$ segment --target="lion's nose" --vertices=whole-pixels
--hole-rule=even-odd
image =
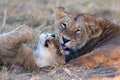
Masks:
[[[63,37],[62,38],[64,44],[70,41],[70,40]]]
[[[55,38],[55,34],[50,35],[54,38]]]

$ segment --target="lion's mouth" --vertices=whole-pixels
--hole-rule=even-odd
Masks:
[[[69,50],[69,49],[66,45],[62,45],[62,49],[65,50]]]
[[[62,47],[64,50],[68,48],[67,46],[62,46]]]

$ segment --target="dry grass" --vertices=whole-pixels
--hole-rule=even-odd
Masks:
[[[55,6],[59,4],[63,5],[68,8],[67,9],[68,11],[77,12],[85,12],[92,13],[97,13],[101,15],[106,17],[112,21],[116,23],[119,23],[120,21],[120,4],[120,0],[110,0],[112,1],[104,0],[87,0],[81,1],[83,0],[74,0],[76,1],[68,0],[70,1],[66,0],[62,1],[63,0],[34,0],[36,1],[30,0],[1,0],[0,5],[0,26],[4,31],[8,31],[14,28],[18,25],[23,24],[25,24],[34,28],[41,27],[41,25],[43,25],[42,27],[49,26],[47,25],[52,25],[54,22],[54,17],[52,9]],[[106,14],[103,13],[107,10],[110,12],[106,12]]]
[[[36,44],[35,43],[37,34],[43,32],[49,32],[51,28],[52,31],[53,29],[53,27],[47,27],[50,25],[54,24],[54,15],[52,9],[55,6],[59,4],[60,4],[66,7],[69,12],[77,12],[75,13],[81,12],[85,12],[98,15],[101,16],[103,16],[113,22],[117,24],[120,24],[120,0],[73,0],[75,1],[71,0],[1,0],[0,3],[0,33],[6,32],[9,31],[22,24],[25,24],[35,29],[35,37],[33,41],[28,45],[32,47],[32,48],[36,46]],[[31,73],[19,74],[14,73],[16,72],[9,71],[5,68],[3,68],[0,72],[0,80],[40,80],[53,80],[53,78],[56,80],[88,80],[90,74],[92,75],[93,73],[97,75],[103,76],[107,74],[109,75],[106,71],[105,74],[101,73],[107,70],[102,69],[98,70],[89,70],[85,71],[82,69],[75,67],[68,68],[64,68],[58,67],[57,69],[53,70],[48,73],[41,71],[37,74],[36,72]],[[115,73],[113,74],[117,74],[119,72]],[[108,69],[108,71],[111,71],[111,70]],[[112,72],[108,72],[110,73]],[[119,73],[120,74],[120,71]]]

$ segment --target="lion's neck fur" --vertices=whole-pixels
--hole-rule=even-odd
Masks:
[[[102,35],[98,37],[90,40],[89,39],[88,43],[84,44],[86,45],[84,46],[76,52],[81,52],[76,55],[78,56],[79,55],[80,56],[92,51],[93,50],[96,48],[98,48],[105,45],[110,44],[114,44],[115,45],[116,44],[120,44],[120,43],[116,43],[115,42],[115,41],[117,42],[118,41],[118,35],[120,38],[120,30],[120,26],[116,25],[112,23],[113,24],[109,23],[110,24],[106,23],[107,24],[106,28],[104,25],[104,29],[102,34],[100,34]],[[112,42],[110,41],[114,41],[114,42],[110,43]],[[120,39],[119,37],[119,41]],[[114,40],[112,39],[116,39]]]

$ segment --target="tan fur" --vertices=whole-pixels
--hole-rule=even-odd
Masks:
[[[35,66],[35,61],[32,49],[31,49],[24,44],[24,42],[30,40],[32,37],[32,30],[27,26],[23,25],[15,29],[10,32],[4,33],[0,35],[0,56],[1,64],[5,65],[6,66],[10,67],[15,65],[16,66],[20,66],[22,67],[23,65],[24,69],[29,69],[31,68],[32,70]]]
[[[109,47],[105,46],[108,48],[106,49],[107,48],[101,49],[97,49],[89,53],[87,53],[87,54],[75,59],[69,62],[75,65],[80,66],[84,68],[96,68],[102,66],[110,66],[114,64],[118,64],[116,63],[120,62],[120,57],[119,59],[120,55],[120,47],[113,46]]]
[[[74,54],[78,55],[76,59],[71,60],[69,63],[72,64],[87,68],[94,68],[104,66],[108,66],[113,64],[118,63],[120,62],[120,26],[116,25],[111,22],[108,21],[103,18],[98,17],[90,15],[91,14],[82,13],[84,14],[75,14],[66,12],[64,8],[56,7],[55,7],[54,11],[57,16],[57,18],[55,21],[55,26],[56,32],[61,42],[61,37],[63,37],[69,40],[71,40],[63,45],[67,46],[68,48],[75,49],[75,48],[78,49]],[[63,15],[63,13],[65,14],[67,15]],[[59,9],[64,9],[62,10]],[[62,15],[61,12],[61,11],[62,11]],[[58,17],[61,16],[63,17]],[[79,56],[82,55],[84,56]]]
[[[4,65],[8,67],[10,67],[19,66],[24,68],[24,70],[34,70],[39,67],[36,62],[40,63],[41,65],[45,65],[41,67],[43,67],[56,64],[56,63],[60,64],[64,64],[65,63],[64,61],[64,57],[61,52],[60,48],[60,44],[57,38],[51,37],[49,34],[49,38],[46,34],[47,37],[44,42],[43,44],[39,44],[37,45],[41,45],[41,46],[43,50],[41,51],[40,52],[41,48],[39,49],[38,47],[38,51],[41,53],[33,53],[33,50],[30,48],[25,44],[23,43],[31,39],[33,34],[32,29],[31,29],[27,26],[23,25],[7,33],[4,33],[0,35],[0,65]],[[47,39],[48,40],[47,45],[48,43],[48,47],[45,47],[45,43]],[[46,63],[45,62],[41,62],[42,60],[44,61],[45,59]],[[39,61],[38,59],[39,57]],[[37,54],[39,55],[36,55]],[[40,55],[41,54],[43,55]]]
[[[93,77],[89,80],[120,80],[120,75],[113,77]]]
[[[64,57],[63,53],[62,53],[60,48],[60,44],[57,38],[48,38],[49,42],[50,40],[49,47],[49,51],[55,60],[55,61],[51,63],[64,64],[65,64]],[[49,60],[48,59],[48,61],[49,61]]]
[[[65,63],[64,61],[64,57],[61,52],[60,45],[59,41],[58,41],[57,37],[55,38],[50,35],[45,34],[46,39],[42,39],[43,37],[39,38],[44,42],[41,44],[38,43],[41,47],[37,49],[38,51],[38,53],[33,53],[33,50],[30,48],[25,44],[23,43],[31,39],[33,35],[32,29],[31,29],[27,26],[23,25],[9,32],[1,34],[0,37],[0,66],[3,65],[7,66],[8,67],[12,67],[16,66],[23,67],[25,71],[26,70],[34,70],[38,68],[39,67],[44,67],[53,65],[57,63],[59,64],[63,64]],[[45,46],[45,42],[48,40],[47,45],[48,43],[48,47]]]

